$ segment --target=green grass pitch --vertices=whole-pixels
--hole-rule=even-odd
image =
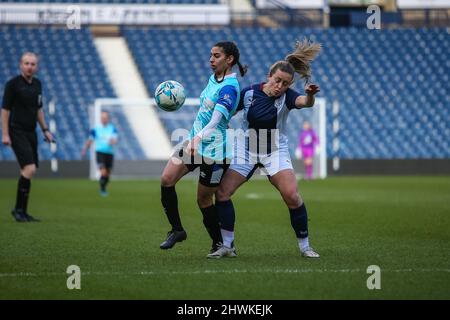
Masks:
[[[47,179],[38,178],[33,181],[29,207],[30,213],[42,219],[42,223],[16,223],[10,213],[15,198],[16,180],[0,179],[0,299],[261,299],[450,299],[450,179],[446,177],[335,177],[320,181],[299,181],[299,190],[308,208],[311,245],[322,255],[319,260],[308,260],[300,257],[296,239],[290,225],[289,214],[277,191],[265,180],[254,180],[242,187],[234,197],[237,218],[236,233],[237,259],[206,260],[211,243],[201,221],[201,214],[196,205],[196,181],[182,180],[177,186],[182,221],[188,233],[188,240],[167,251],[160,250],[159,245],[164,239],[169,226],[160,204],[159,181],[111,181],[109,198],[99,197],[96,183],[87,180]],[[70,264],[81,267],[81,290],[68,290],[66,269]],[[378,265],[381,269],[381,290],[368,290],[366,285],[369,265]]]

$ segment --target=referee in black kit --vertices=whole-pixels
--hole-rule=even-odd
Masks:
[[[15,208],[11,211],[17,222],[24,222],[31,221],[36,222],[41,221],[28,214],[27,207],[31,184],[31,180],[35,173],[38,166],[38,144],[36,130],[36,123],[38,121],[47,142],[53,142],[54,138],[47,127],[42,106],[42,91],[41,82],[33,76],[37,72],[38,62],[38,57],[33,52],[25,52],[20,59],[20,68],[21,74],[11,79],[6,83],[4,93],[1,113],[2,131],[2,143],[5,145],[11,145],[21,169],[18,184]]]

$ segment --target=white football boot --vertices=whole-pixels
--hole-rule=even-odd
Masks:
[[[223,245],[218,249],[218,250],[214,252],[207,255],[207,258],[219,259],[223,257],[228,257],[232,258],[237,257],[236,249],[233,247],[234,248],[229,248]]]
[[[304,249],[300,249],[302,257],[309,258],[319,258],[320,256],[317,252],[316,253],[312,247],[308,247]]]

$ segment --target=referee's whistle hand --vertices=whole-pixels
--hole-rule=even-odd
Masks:
[[[11,145],[11,141],[9,135],[2,135],[2,144],[7,145]]]
[[[52,134],[48,131],[46,131],[45,134],[45,141],[48,143],[56,142]]]

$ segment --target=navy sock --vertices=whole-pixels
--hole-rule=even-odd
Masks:
[[[210,206],[206,208],[200,208],[201,211],[203,215],[203,223],[210,236],[214,243],[222,242],[222,238],[221,234],[218,214],[215,206],[213,205]]]
[[[22,210],[23,212],[27,212],[28,199],[31,185],[31,181],[21,175],[18,181],[18,185],[16,199],[16,204],[15,209],[18,210]]]
[[[304,202],[300,207],[293,209],[289,209],[290,213],[291,224],[296,234],[297,238],[304,238],[308,237],[308,221],[307,212]]]
[[[106,191],[106,186],[109,181],[109,177],[107,176],[101,176],[100,180],[99,180],[101,191],[104,192]]]
[[[172,225],[172,230],[182,231],[183,229],[178,209],[178,202],[175,187],[176,186],[168,187],[161,186],[161,202],[170,224]]]
[[[221,228],[226,230],[229,231],[234,231],[235,217],[235,212],[233,204],[231,200],[226,200],[228,201],[216,201],[216,207],[218,215],[220,220]]]

